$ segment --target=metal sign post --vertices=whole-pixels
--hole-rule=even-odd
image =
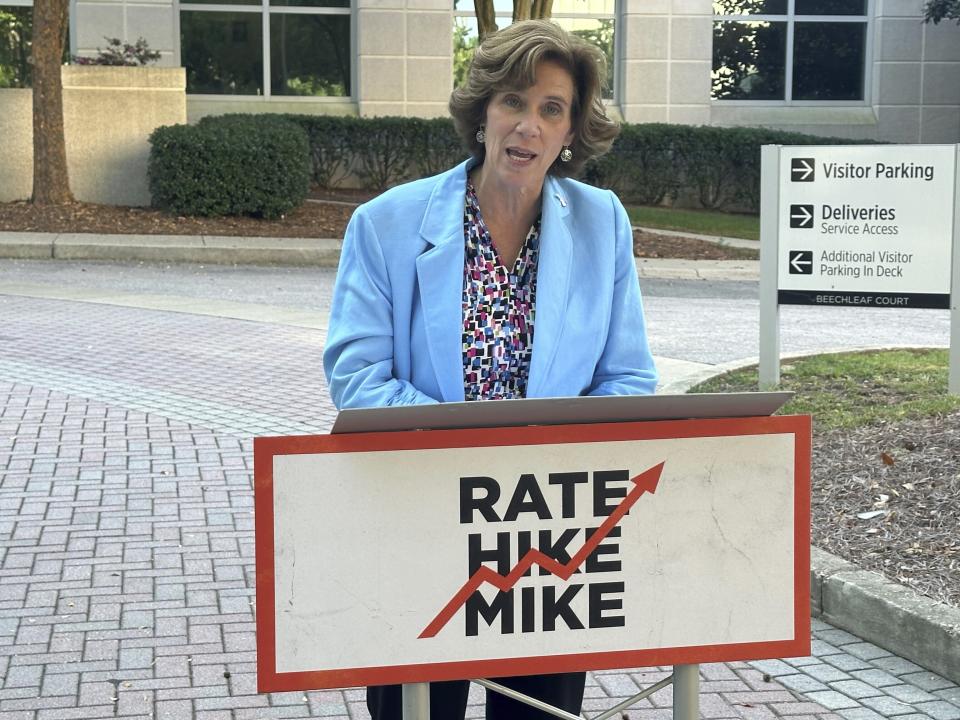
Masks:
[[[952,277],[951,306],[951,325],[949,359],[948,392],[953,395],[960,395],[960,146],[957,146],[956,151],[954,206],[953,211]]]
[[[699,664],[674,666],[673,716],[674,720],[698,720],[699,714]]]
[[[411,683],[402,685],[402,714],[403,720],[430,720],[430,706],[429,683]]]
[[[762,146],[761,167],[761,247],[760,256],[761,270],[759,286],[760,315],[759,322],[759,384],[761,389],[773,388],[779,384],[780,368],[779,306],[778,297],[779,225],[778,216],[779,200],[780,146]]]

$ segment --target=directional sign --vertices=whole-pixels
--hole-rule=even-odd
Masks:
[[[791,181],[796,182],[812,182],[816,179],[815,166],[815,158],[793,158],[791,162]]]
[[[789,251],[789,274],[797,274],[808,275],[812,274],[813,260],[813,255],[812,251],[806,250]]]
[[[779,149],[779,203],[777,224],[778,298],[780,304],[854,305],[864,307],[950,307],[955,180],[957,151],[955,146],[860,145],[820,147],[784,147]]]
[[[813,227],[814,213],[814,205],[790,205],[790,227],[794,228],[809,229]]]

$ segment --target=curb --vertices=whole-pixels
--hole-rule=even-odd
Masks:
[[[240,238],[226,236],[106,235],[87,233],[28,233],[0,232],[0,257],[10,259],[31,259],[180,262],[216,264],[292,265],[301,266],[336,267],[339,261],[341,241],[322,239],[310,240],[260,237]]]
[[[739,260],[698,260],[635,258],[639,278],[729,281],[759,281],[759,261]]]
[[[814,616],[932,671],[960,685],[960,609],[937,602],[871,571],[861,569],[851,563],[813,546],[811,552],[811,611]]]

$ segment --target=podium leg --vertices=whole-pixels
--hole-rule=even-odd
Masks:
[[[673,699],[673,720],[698,720],[699,714],[699,665],[694,664],[674,666]]]
[[[429,683],[402,684],[402,716],[403,720],[430,720],[430,702]]]

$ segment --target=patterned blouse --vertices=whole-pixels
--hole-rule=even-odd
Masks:
[[[533,344],[537,266],[541,220],[538,216],[527,236],[513,268],[508,270],[502,263],[481,215],[475,189],[468,180],[464,216],[465,256],[464,272],[462,348],[463,352],[465,400],[484,400],[525,397]]]

